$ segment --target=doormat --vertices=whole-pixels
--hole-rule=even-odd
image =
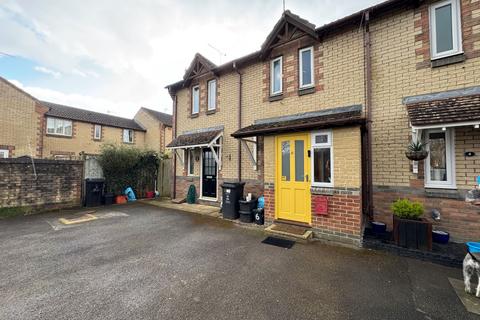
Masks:
[[[271,245],[279,247],[288,249],[292,248],[295,243],[294,241],[284,239],[275,237],[270,237],[271,236],[268,237],[262,241],[262,243]]]

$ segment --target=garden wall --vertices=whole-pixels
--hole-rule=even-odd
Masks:
[[[28,156],[23,158],[9,159],[0,159],[0,208],[11,207],[26,207],[28,212],[76,206],[81,205],[81,194],[83,170],[83,161],[57,160],[53,160],[35,159],[32,164],[32,160]]]

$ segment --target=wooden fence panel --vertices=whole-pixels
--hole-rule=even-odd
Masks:
[[[160,196],[161,197],[171,197],[171,183],[172,165],[172,161],[171,157],[166,159],[161,159],[160,164],[158,172],[157,186]]]

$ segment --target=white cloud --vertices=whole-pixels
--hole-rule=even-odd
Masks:
[[[56,80],[57,79],[61,78],[61,73],[47,68],[42,66],[35,66],[34,69],[36,71],[53,76]]]
[[[92,96],[116,106],[115,110],[122,114],[132,114],[131,109],[142,105],[170,111],[172,102],[164,86],[181,79],[195,52],[200,52],[215,62],[224,62],[257,50],[280,16],[282,9],[282,2],[278,0],[242,1],[206,0],[202,1],[186,0],[132,0],[119,2],[115,0],[86,0],[82,1],[34,0],[4,0],[0,6],[0,45],[0,51],[30,59],[44,67],[62,74],[62,83],[45,90],[80,92],[79,96]],[[288,0],[287,8],[319,26],[382,0],[319,0],[313,1]],[[226,57],[221,57],[209,44],[226,53]],[[63,93],[67,97],[75,94]]]

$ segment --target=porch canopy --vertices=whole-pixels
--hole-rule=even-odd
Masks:
[[[185,133],[173,139],[166,147],[176,152],[182,163],[184,163],[183,156],[177,151],[181,149],[208,148],[212,150],[214,156],[218,166],[220,167],[220,159],[219,152],[215,151],[215,147],[221,148],[221,144],[217,143],[218,139],[223,136],[223,127],[217,127],[215,128],[210,128],[202,129]]]
[[[366,123],[362,113],[362,105],[353,105],[351,106],[333,108],[320,111],[311,112],[265,119],[255,121],[254,124],[240,129],[233,133],[232,136],[239,139],[250,137],[276,134],[295,131],[301,131],[313,129],[319,129],[353,125],[360,125]]]
[[[480,125],[480,86],[463,89],[425,95],[404,98],[404,104],[406,105],[409,119],[412,129],[416,133],[420,133],[422,130],[429,129],[468,126],[473,126],[478,128]]]

